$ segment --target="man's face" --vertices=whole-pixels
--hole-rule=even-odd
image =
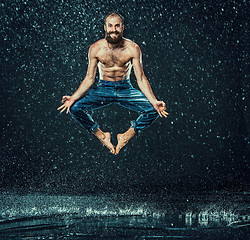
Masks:
[[[118,16],[111,16],[106,19],[106,24],[104,25],[105,33],[105,38],[109,43],[113,44],[117,44],[122,41],[124,26],[120,17]]]

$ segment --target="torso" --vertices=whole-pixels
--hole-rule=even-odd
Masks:
[[[123,42],[122,43],[119,47],[112,49],[110,45],[105,39],[100,40],[96,43],[97,45],[98,50],[96,56],[98,60],[99,78],[103,80],[112,81],[118,81],[131,78],[130,77],[130,76],[132,65],[132,59],[131,48],[134,43],[131,41],[127,39],[123,38]]]

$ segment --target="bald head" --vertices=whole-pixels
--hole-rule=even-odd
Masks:
[[[117,12],[113,12],[115,11],[109,13],[105,16],[104,21],[104,25],[108,24],[107,23],[107,19],[113,17],[119,17],[121,21],[122,25],[124,25],[124,19],[122,15]]]

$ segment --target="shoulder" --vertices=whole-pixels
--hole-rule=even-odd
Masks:
[[[136,51],[140,50],[140,49],[139,45],[132,41],[132,40],[124,38],[126,46],[130,49]]]
[[[125,39],[125,43],[127,47],[127,48],[130,52],[133,57],[137,57],[140,56],[141,52],[141,50],[138,44],[132,41],[133,40]]]
[[[94,56],[97,55],[97,54],[103,47],[105,43],[105,39],[101,39],[91,45],[89,49],[89,54],[94,55]]]

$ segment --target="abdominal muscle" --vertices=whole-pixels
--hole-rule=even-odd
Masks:
[[[128,79],[130,78],[131,68],[131,64],[127,64],[123,67],[117,66],[108,67],[103,64],[99,62],[98,66],[99,70],[99,75],[100,79],[108,81],[119,81],[123,80]]]

